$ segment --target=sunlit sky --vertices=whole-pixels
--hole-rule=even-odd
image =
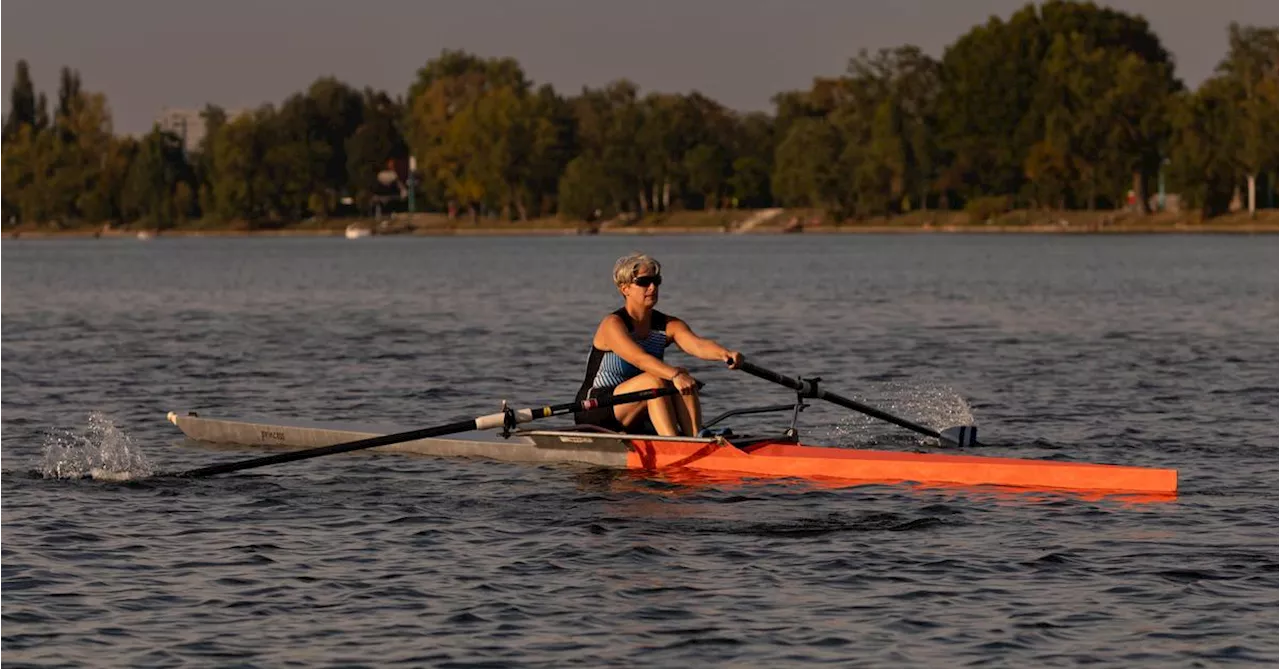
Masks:
[[[119,132],[144,133],[163,107],[201,107],[208,101],[232,109],[277,103],[320,76],[332,75],[358,87],[370,86],[402,95],[419,67],[445,48],[461,48],[486,56],[514,56],[535,83],[551,83],[564,94],[628,77],[645,91],[700,92],[738,110],[768,110],[775,92],[807,87],[813,77],[838,75],[857,51],[913,43],[936,57],[966,30],[994,15],[1006,18],[1025,3],[1015,0],[798,0],[793,2],[750,0],[460,0],[456,2],[413,1],[259,0],[5,0],[2,19],[3,82],[6,98],[17,59],[29,61],[38,88],[55,99],[58,70],[65,65],[80,70],[85,89],[106,93]],[[1176,59],[1180,77],[1192,87],[1208,77],[1225,50],[1228,22],[1276,26],[1278,9],[1272,0],[1218,0],[1210,1],[1116,0],[1103,4],[1145,16]]]

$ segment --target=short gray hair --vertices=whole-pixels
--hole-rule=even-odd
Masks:
[[[615,264],[613,273],[615,284],[620,288],[632,283],[639,272],[643,269],[649,269],[654,274],[661,274],[661,264],[650,256],[642,253],[633,253],[619,259]]]

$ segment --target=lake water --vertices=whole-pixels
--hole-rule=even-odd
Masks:
[[[1277,663],[1277,245],[1276,236],[726,236],[722,237],[22,240],[3,243],[3,657],[13,666],[337,666],[542,667],[801,666],[1194,667]],[[503,398],[523,407],[573,399],[595,325],[619,301],[609,279],[613,261],[630,250],[646,250],[665,264],[662,308],[767,367],[792,375],[820,375],[829,389],[939,428],[973,418],[990,454],[1177,468],[1181,492],[1172,500],[885,485],[840,487],[791,480],[708,484],[680,475],[648,477],[574,466],[534,466],[363,453],[322,458],[205,480],[63,480],[41,475],[54,460],[67,468],[129,448],[136,468],[174,471],[263,453],[189,442],[164,418],[167,410],[425,426],[495,411]],[[805,441],[840,446],[939,450],[893,428],[827,405],[801,414]],[[705,411],[788,401],[784,389],[674,352],[705,384]],[[756,416],[743,427],[776,426],[783,416]]]

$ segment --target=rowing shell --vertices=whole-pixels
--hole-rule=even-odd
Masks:
[[[747,439],[660,437],[573,431],[518,431],[507,438],[488,432],[470,432],[447,438],[420,439],[377,448],[382,451],[434,456],[471,457],[522,463],[579,463],[614,468],[649,470],[684,468],[705,472],[761,476],[848,480],[855,482],[1014,486],[1025,488],[1170,494],[1177,491],[1177,470],[1097,464],[962,455],[865,450],[802,445],[785,438]],[[279,447],[293,449],[319,447],[404,431],[393,427],[364,427],[322,423],[217,419],[170,412],[167,417],[189,438],[204,442]]]

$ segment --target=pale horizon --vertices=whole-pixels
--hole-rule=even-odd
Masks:
[[[549,83],[564,95],[626,77],[645,91],[700,92],[739,111],[771,111],[770,98],[780,91],[807,88],[814,77],[839,75],[857,52],[913,43],[934,57],[967,31],[992,15],[1005,18],[1027,3],[1009,0],[983,0],[957,4],[924,1],[850,3],[818,0],[801,4],[720,0],[632,3],[557,0],[519,5],[487,0],[459,4],[386,1],[375,6],[326,0],[261,5],[243,0],[186,5],[140,0],[107,3],[14,1],[4,3],[2,76],[6,97],[17,60],[28,60],[37,89],[55,100],[59,71],[64,65],[80,71],[84,89],[106,94],[117,133],[145,133],[164,108],[192,109],[211,103],[231,110],[278,103],[322,76],[333,76],[357,88],[370,87],[404,95],[420,66],[446,49],[463,49],[487,57],[514,57],[536,84]],[[1276,26],[1277,6],[1258,0],[1169,4],[1151,0],[1117,0],[1100,4],[1144,16],[1175,59],[1179,78],[1193,88],[1207,78],[1226,51],[1228,23]]]

